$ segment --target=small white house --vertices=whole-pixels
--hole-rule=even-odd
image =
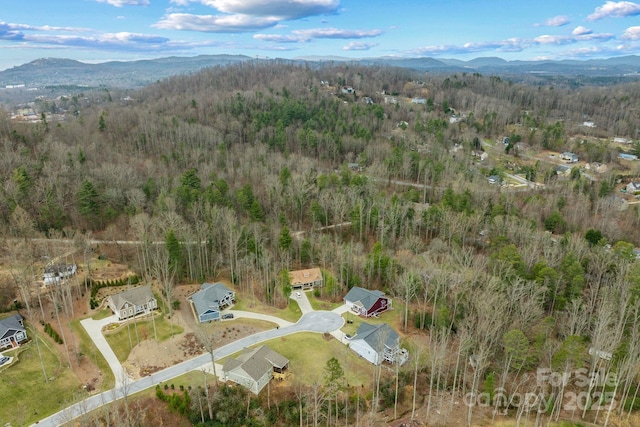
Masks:
[[[363,322],[359,327],[355,335],[350,341],[349,348],[374,365],[378,365],[385,361],[391,363],[395,363],[396,361],[402,365],[408,358],[408,352],[404,349],[400,348],[398,333],[385,323],[376,325],[373,325]]]
[[[621,137],[614,137],[613,140],[614,143],[625,144],[629,144],[633,142],[634,141]]]
[[[76,264],[56,264],[52,265],[48,265],[44,270],[43,276],[43,280],[45,285],[50,285],[59,283],[63,280],[76,274],[77,270]]]
[[[489,156],[489,155],[487,152],[479,150],[475,150],[473,151],[472,152],[472,156],[475,157],[479,158],[482,161],[486,160]]]
[[[640,182],[636,182],[638,181],[634,182],[631,182],[627,184],[626,189],[627,193],[633,194],[640,193]]]

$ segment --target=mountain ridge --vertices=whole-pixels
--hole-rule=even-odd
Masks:
[[[88,63],[66,58],[39,58],[31,62],[0,71],[0,87],[23,85],[30,87],[65,85],[76,85],[102,87],[120,87],[124,88],[139,87],[170,76],[196,72],[200,69],[247,61],[286,61],[278,58],[254,58],[244,55],[219,54],[221,55],[201,55],[190,57],[172,56],[130,61],[109,61],[101,63]],[[320,65],[330,62],[345,62],[366,65],[379,65],[394,66],[428,72],[476,72],[500,75],[537,73],[549,75],[619,77],[627,75],[637,75],[640,71],[640,55],[629,55],[620,57],[582,60],[550,60],[528,61],[518,60],[508,61],[498,57],[478,57],[467,61],[455,59],[437,59],[430,57],[413,57],[405,58],[389,56],[364,58],[351,58],[336,56],[306,56],[285,60],[294,63],[315,63]]]

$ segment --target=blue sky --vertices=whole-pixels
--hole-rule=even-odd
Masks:
[[[584,59],[640,54],[640,2],[627,1],[557,0],[520,1],[515,0],[410,0],[395,2],[387,0],[64,0],[30,0],[26,1],[4,0],[0,14],[0,70],[44,57],[69,58],[87,62],[144,59],[167,56],[194,56],[200,54],[241,54],[250,56],[291,58],[311,56],[339,56],[355,58],[387,56],[471,59],[485,56],[497,56],[507,60]]]

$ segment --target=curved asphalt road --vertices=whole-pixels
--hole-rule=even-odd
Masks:
[[[108,391],[103,392],[88,398],[38,422],[36,427],[55,427],[68,422],[103,405],[151,387],[193,370],[200,369],[211,364],[211,355],[206,353],[135,381],[125,378],[120,386]],[[338,313],[327,311],[314,311],[305,313],[297,323],[279,328],[261,332],[233,342],[218,349],[215,355],[216,360],[224,358],[245,348],[264,341],[300,332],[309,332],[322,333],[336,331],[343,326],[344,320]]]

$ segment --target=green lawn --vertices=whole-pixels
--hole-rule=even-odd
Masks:
[[[8,356],[17,356],[12,365],[0,369],[0,418],[2,425],[9,423],[14,426],[28,425],[56,412],[73,400],[75,395],[81,391],[80,381],[68,367],[66,360],[45,337],[40,339],[40,350],[49,382],[45,381],[36,345],[33,341],[34,333],[33,328],[28,328],[28,333],[32,341],[13,351],[3,351]]]
[[[263,303],[255,299],[244,296],[237,298],[237,302],[232,308],[233,310],[250,311],[275,316],[294,323],[300,319],[302,313],[296,301],[294,300],[289,300],[288,306],[282,309],[269,305]]]
[[[107,309],[103,309],[96,313],[91,316],[92,319],[95,320],[100,320],[108,317],[112,315],[112,311],[110,309],[106,308]]]
[[[112,371],[102,354],[96,347],[93,341],[89,336],[85,329],[81,325],[79,319],[70,323],[76,338],[79,342],[80,352],[85,356],[90,358],[94,362],[100,370],[102,374],[102,380],[101,389],[105,390],[113,388],[115,384],[115,379]]]
[[[288,358],[290,362],[289,367],[294,376],[294,381],[298,379],[304,383],[309,384],[316,382],[323,383],[323,371],[328,360],[332,357],[336,357],[344,370],[347,383],[351,385],[369,385],[373,379],[373,365],[358,356],[346,346],[333,339],[325,340],[321,334],[304,332],[275,339],[260,344],[266,344],[275,351]],[[235,358],[239,354],[233,354],[230,358]]]
[[[104,334],[107,341],[113,350],[116,356],[121,363],[126,361],[133,348],[141,341],[148,339],[155,339],[154,334],[154,326],[152,320],[144,320],[130,321],[111,332],[107,332]],[[185,330],[180,326],[171,323],[165,319],[164,315],[155,316],[155,329],[158,341],[162,342],[172,336],[182,333]]]
[[[282,310],[279,310],[279,314],[275,315],[284,319],[293,323],[298,321],[302,315],[302,312],[296,300],[289,300],[289,303],[286,309]]]
[[[314,310],[325,310],[330,311],[340,306],[344,303],[342,301],[335,303],[323,300],[315,297],[312,292],[306,292],[306,295],[309,300],[311,305]]]

